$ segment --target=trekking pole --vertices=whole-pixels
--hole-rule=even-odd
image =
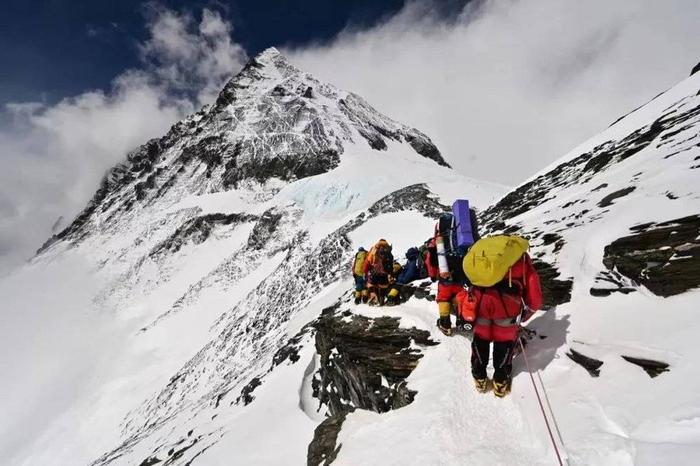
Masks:
[[[557,445],[548,419],[538,390],[531,370],[522,340],[518,338],[521,347],[521,351],[523,355],[526,366],[532,382],[541,411],[543,415],[544,419],[549,435],[551,441],[554,448],[557,459],[560,466],[564,466],[559,450]]]

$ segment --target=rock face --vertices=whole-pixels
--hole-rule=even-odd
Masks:
[[[155,247],[151,253],[152,257],[166,253],[174,253],[180,250],[186,243],[200,244],[204,242],[213,234],[225,227],[235,226],[240,224],[257,220],[256,216],[247,214],[210,214],[192,218],[179,227],[171,236]]]
[[[600,369],[605,362],[584,355],[581,353],[573,349],[569,349],[569,350],[566,354],[568,358],[569,358],[587,370],[589,374],[593,377],[600,377]]]
[[[323,315],[316,325],[316,349],[321,358],[321,367],[314,383],[314,390],[321,403],[326,404],[332,414],[355,408],[371,410],[380,413],[403,407],[412,401],[415,393],[406,386],[405,380],[415,368],[422,355],[420,351],[411,348],[412,343],[425,346],[438,344],[429,339],[429,331],[399,328],[399,319],[386,317],[369,318],[348,313]]]
[[[610,271],[614,270],[637,283],[641,284],[657,295],[666,297],[682,293],[700,286],[700,214],[664,222],[645,224],[632,227],[633,234],[616,240],[606,247],[603,262]]]
[[[314,439],[309,446],[308,465],[331,464],[341,447],[335,441],[346,415],[356,409],[370,410],[380,413],[403,407],[412,402],[416,392],[407,387],[406,379],[416,367],[423,354],[415,346],[427,347],[438,344],[430,339],[429,331],[399,328],[399,319],[387,317],[370,318],[339,311],[336,306],[326,310],[314,326],[316,330],[316,350],[320,357],[320,367],[313,381],[314,394],[328,409],[330,416],[316,430]]]

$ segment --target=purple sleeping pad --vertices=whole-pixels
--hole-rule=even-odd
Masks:
[[[458,199],[453,203],[452,210],[453,213],[457,246],[470,246],[475,242],[472,230],[471,219],[469,205],[469,201],[464,199]]]

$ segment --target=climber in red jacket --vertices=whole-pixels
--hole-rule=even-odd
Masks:
[[[473,287],[470,291],[476,299],[476,317],[471,359],[472,371],[477,391],[486,392],[488,388],[487,371],[491,342],[493,342],[493,363],[494,371],[493,382],[494,394],[501,398],[510,392],[513,353],[519,334],[520,323],[528,320],[542,305],[542,295],[539,277],[528,254],[524,253],[521,259],[516,262],[502,281],[491,287]]]

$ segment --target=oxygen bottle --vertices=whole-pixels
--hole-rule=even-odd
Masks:
[[[446,255],[444,240],[442,236],[437,236],[436,241],[436,246],[438,262],[439,270],[440,274],[449,273],[449,270]]]

